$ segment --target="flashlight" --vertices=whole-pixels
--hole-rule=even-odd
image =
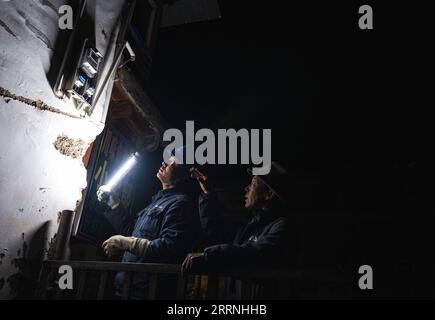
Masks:
[[[130,156],[130,157],[115,174],[109,181],[106,185],[109,191],[110,190],[117,184],[118,184],[121,179],[136,165],[139,160],[140,156],[141,155],[137,152]]]

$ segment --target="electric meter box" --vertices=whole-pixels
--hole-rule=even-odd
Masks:
[[[80,57],[78,60],[73,77],[67,83],[66,90],[71,97],[75,99],[79,109],[85,110],[91,106],[94,98],[99,78],[100,78],[101,68],[103,60],[103,56],[95,48],[87,47],[88,40],[86,39],[83,44]]]

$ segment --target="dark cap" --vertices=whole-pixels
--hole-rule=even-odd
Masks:
[[[288,181],[288,174],[287,170],[276,162],[271,162],[271,168],[270,172],[266,175],[257,175],[258,179],[266,185],[280,200],[284,200],[284,191]],[[253,174],[250,167],[247,172],[251,175]]]

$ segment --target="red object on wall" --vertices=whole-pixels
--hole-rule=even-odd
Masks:
[[[89,162],[91,153],[94,145],[94,142],[92,142],[88,148],[85,154],[82,159],[84,165],[87,170],[88,168]]]

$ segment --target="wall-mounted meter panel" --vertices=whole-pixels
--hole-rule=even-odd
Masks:
[[[57,76],[50,81],[53,86],[53,90],[56,96],[62,99],[67,97],[73,99],[82,116],[90,116],[93,112],[103,92],[117,68],[120,62],[126,43],[125,36],[131,21],[136,2],[136,0],[127,0],[123,1],[123,8],[121,16],[119,20],[119,30],[116,37],[106,43],[107,47],[102,45],[97,37],[103,36],[95,32],[95,8],[91,7],[87,9],[87,0],[76,1],[74,22],[75,20],[74,28],[60,33],[59,41],[66,44],[65,50],[61,64],[53,70],[52,74]],[[102,114],[102,122],[104,122],[107,110],[108,104],[106,102]],[[110,61],[105,61],[104,56],[110,56],[114,53],[114,58]],[[100,50],[103,54],[96,49],[98,42],[101,45]]]
[[[100,77],[101,68],[103,60],[103,56],[94,48],[86,46],[88,42],[86,38],[81,51],[81,55],[76,66],[73,78],[69,81],[68,81],[66,89],[69,94],[75,99],[79,109],[87,111],[92,104],[95,94],[98,81]]]

